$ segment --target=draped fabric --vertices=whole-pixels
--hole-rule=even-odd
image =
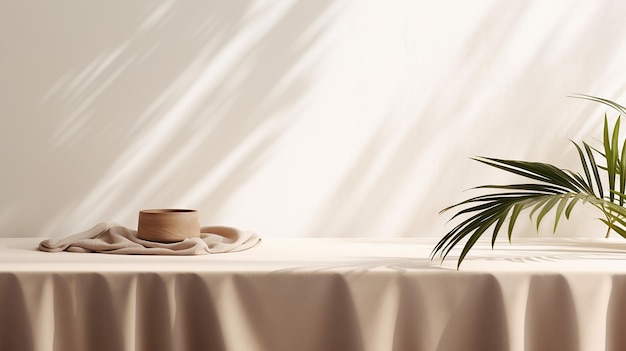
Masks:
[[[486,242],[473,250],[457,272],[454,257],[441,263],[428,257],[434,242],[420,239],[268,239],[256,249],[220,255],[184,256],[141,256],[62,252],[54,254],[37,251],[38,239],[0,239],[0,350],[13,350],[328,350],[626,350],[626,338],[622,327],[626,321],[626,245],[620,240],[519,240],[512,245],[497,243],[493,252]]]
[[[255,232],[243,231],[233,227],[217,226],[210,226],[200,227],[200,237],[187,238],[178,242],[168,243],[150,241],[139,238],[136,231],[113,222],[102,222],[87,230],[59,240],[49,239],[42,241],[39,245],[40,251],[57,252],[61,251],[76,252],[89,252],[123,254],[170,255],[191,255],[240,251],[251,248],[259,244],[261,239]]]

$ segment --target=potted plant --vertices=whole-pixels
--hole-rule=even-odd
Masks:
[[[618,140],[621,116],[626,116],[626,108],[610,100],[592,96],[579,94],[571,97],[585,99],[604,104],[618,111],[620,115],[611,127],[605,113],[602,148],[595,148],[584,142],[578,144],[572,141],[579,154],[581,171],[577,172],[560,168],[547,163],[479,157],[473,159],[489,166],[522,176],[531,181],[505,185],[482,185],[474,189],[488,189],[487,193],[473,197],[443,209],[440,213],[456,210],[451,220],[461,221],[444,235],[434,248],[430,258],[439,257],[443,260],[457,244],[467,238],[457,262],[457,269],[472,247],[483,234],[490,233],[492,248],[499,233],[506,230],[510,242],[514,226],[521,212],[528,210],[538,229],[542,220],[550,211],[554,213],[554,232],[561,218],[569,219],[572,209],[578,204],[588,203],[601,212],[602,216],[601,220],[607,227],[607,237],[611,230],[626,238],[626,139],[621,146]]]

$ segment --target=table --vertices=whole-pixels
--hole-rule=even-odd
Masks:
[[[457,272],[455,256],[441,264],[428,258],[437,238],[375,239],[265,238],[259,247],[237,253],[179,257],[159,256],[121,256],[101,254],[47,253],[35,250],[40,239],[32,238],[0,238],[0,350],[299,350],[626,350],[626,239],[515,239],[512,244],[498,242],[493,252],[487,242],[480,242]]]

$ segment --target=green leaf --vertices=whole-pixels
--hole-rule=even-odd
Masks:
[[[617,204],[608,201],[604,201],[599,207],[607,217],[613,221],[616,221],[626,225],[626,208]],[[598,205],[595,206],[598,207]]]
[[[523,184],[495,185],[488,185],[478,186],[472,189],[497,189],[516,190],[520,190],[530,192],[543,192],[547,194],[563,194],[568,192],[561,187],[554,186],[547,184],[539,184],[525,183]]]
[[[593,190],[590,184],[586,183],[584,179],[578,174],[575,173],[571,171],[568,171],[573,178],[580,184],[582,190],[583,189],[589,193],[593,193]]]
[[[498,217],[496,224],[492,233],[491,247],[494,248],[495,242],[497,238],[497,236],[504,222],[505,222],[509,212],[512,206],[509,206],[506,211],[503,211]]]
[[[622,193],[626,192],[626,140],[624,140],[624,143],[622,147],[622,153],[621,157],[619,161],[619,192]],[[620,197],[619,202],[619,204],[623,206],[624,204],[624,198]]]
[[[511,214],[509,221],[508,230],[508,239],[510,243],[511,241],[512,234],[514,227],[515,223],[520,213],[523,209],[524,205],[520,203],[514,205]]]
[[[605,224],[611,229],[613,230],[621,236],[625,238],[626,238],[626,230],[622,227],[618,226],[611,222],[605,219],[601,218],[598,219],[603,222]]]
[[[581,198],[581,195],[583,194],[576,194],[572,199],[566,209],[565,212],[566,219],[569,219],[571,211],[572,211],[576,204]]]
[[[548,197],[544,197],[537,202],[529,214],[529,217],[532,221],[532,218],[536,211],[538,211],[544,204],[550,200],[550,198]]]
[[[586,176],[587,182],[590,186],[592,183],[590,172],[585,157],[581,148],[578,144],[570,140],[574,145],[576,148],[578,152],[585,176]]]
[[[469,251],[480,237],[488,228],[492,223],[492,221],[488,221],[484,223],[472,234],[472,235],[468,241],[463,248],[458,260],[457,267],[457,271],[459,268],[461,263]]]
[[[570,95],[570,97],[589,100],[601,103],[613,108],[621,114],[626,116],[626,107],[623,106],[617,103],[610,100],[593,96],[584,94],[572,94],[574,95]]]
[[[521,161],[505,160],[493,159],[481,157],[473,158],[473,159],[479,162],[516,174],[521,175],[528,178],[541,181],[549,181],[550,179],[542,175],[538,175],[531,167],[522,167],[523,165]]]
[[[608,121],[606,113],[604,117],[603,142],[606,157],[607,167],[607,173],[609,185],[609,190],[615,190],[616,168],[616,161],[617,155],[616,151],[617,145],[617,138],[614,131],[619,131],[619,120],[617,121],[615,126],[613,130],[612,137],[609,137],[610,131]],[[611,201],[614,201],[614,194],[609,192],[609,197]]]
[[[536,223],[536,228],[538,232],[539,228],[541,222],[544,217],[557,203],[560,199],[559,197],[553,197],[548,200],[545,204],[542,209],[537,216]]]
[[[560,200],[560,201],[556,209],[554,226],[553,229],[553,233],[556,233],[557,227],[562,214],[568,202],[569,199],[570,201],[570,196],[563,196]]]
[[[604,197],[603,188],[601,180],[596,162],[592,151],[590,147],[587,143],[583,142],[584,147],[590,162],[592,171],[594,175],[595,181],[596,179],[596,184],[598,191],[599,198],[603,198]]]

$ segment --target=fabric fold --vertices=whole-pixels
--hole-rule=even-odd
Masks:
[[[49,239],[42,241],[39,245],[39,250],[49,252],[59,252],[63,251],[72,252],[119,254],[142,255],[199,255],[242,251],[257,246],[261,240],[255,232],[249,231],[243,231],[232,227],[220,226],[207,226],[201,227],[201,237],[187,238],[181,241],[170,243],[148,241],[137,237],[137,231],[123,226],[114,222],[102,222],[85,231],[60,239]]]

